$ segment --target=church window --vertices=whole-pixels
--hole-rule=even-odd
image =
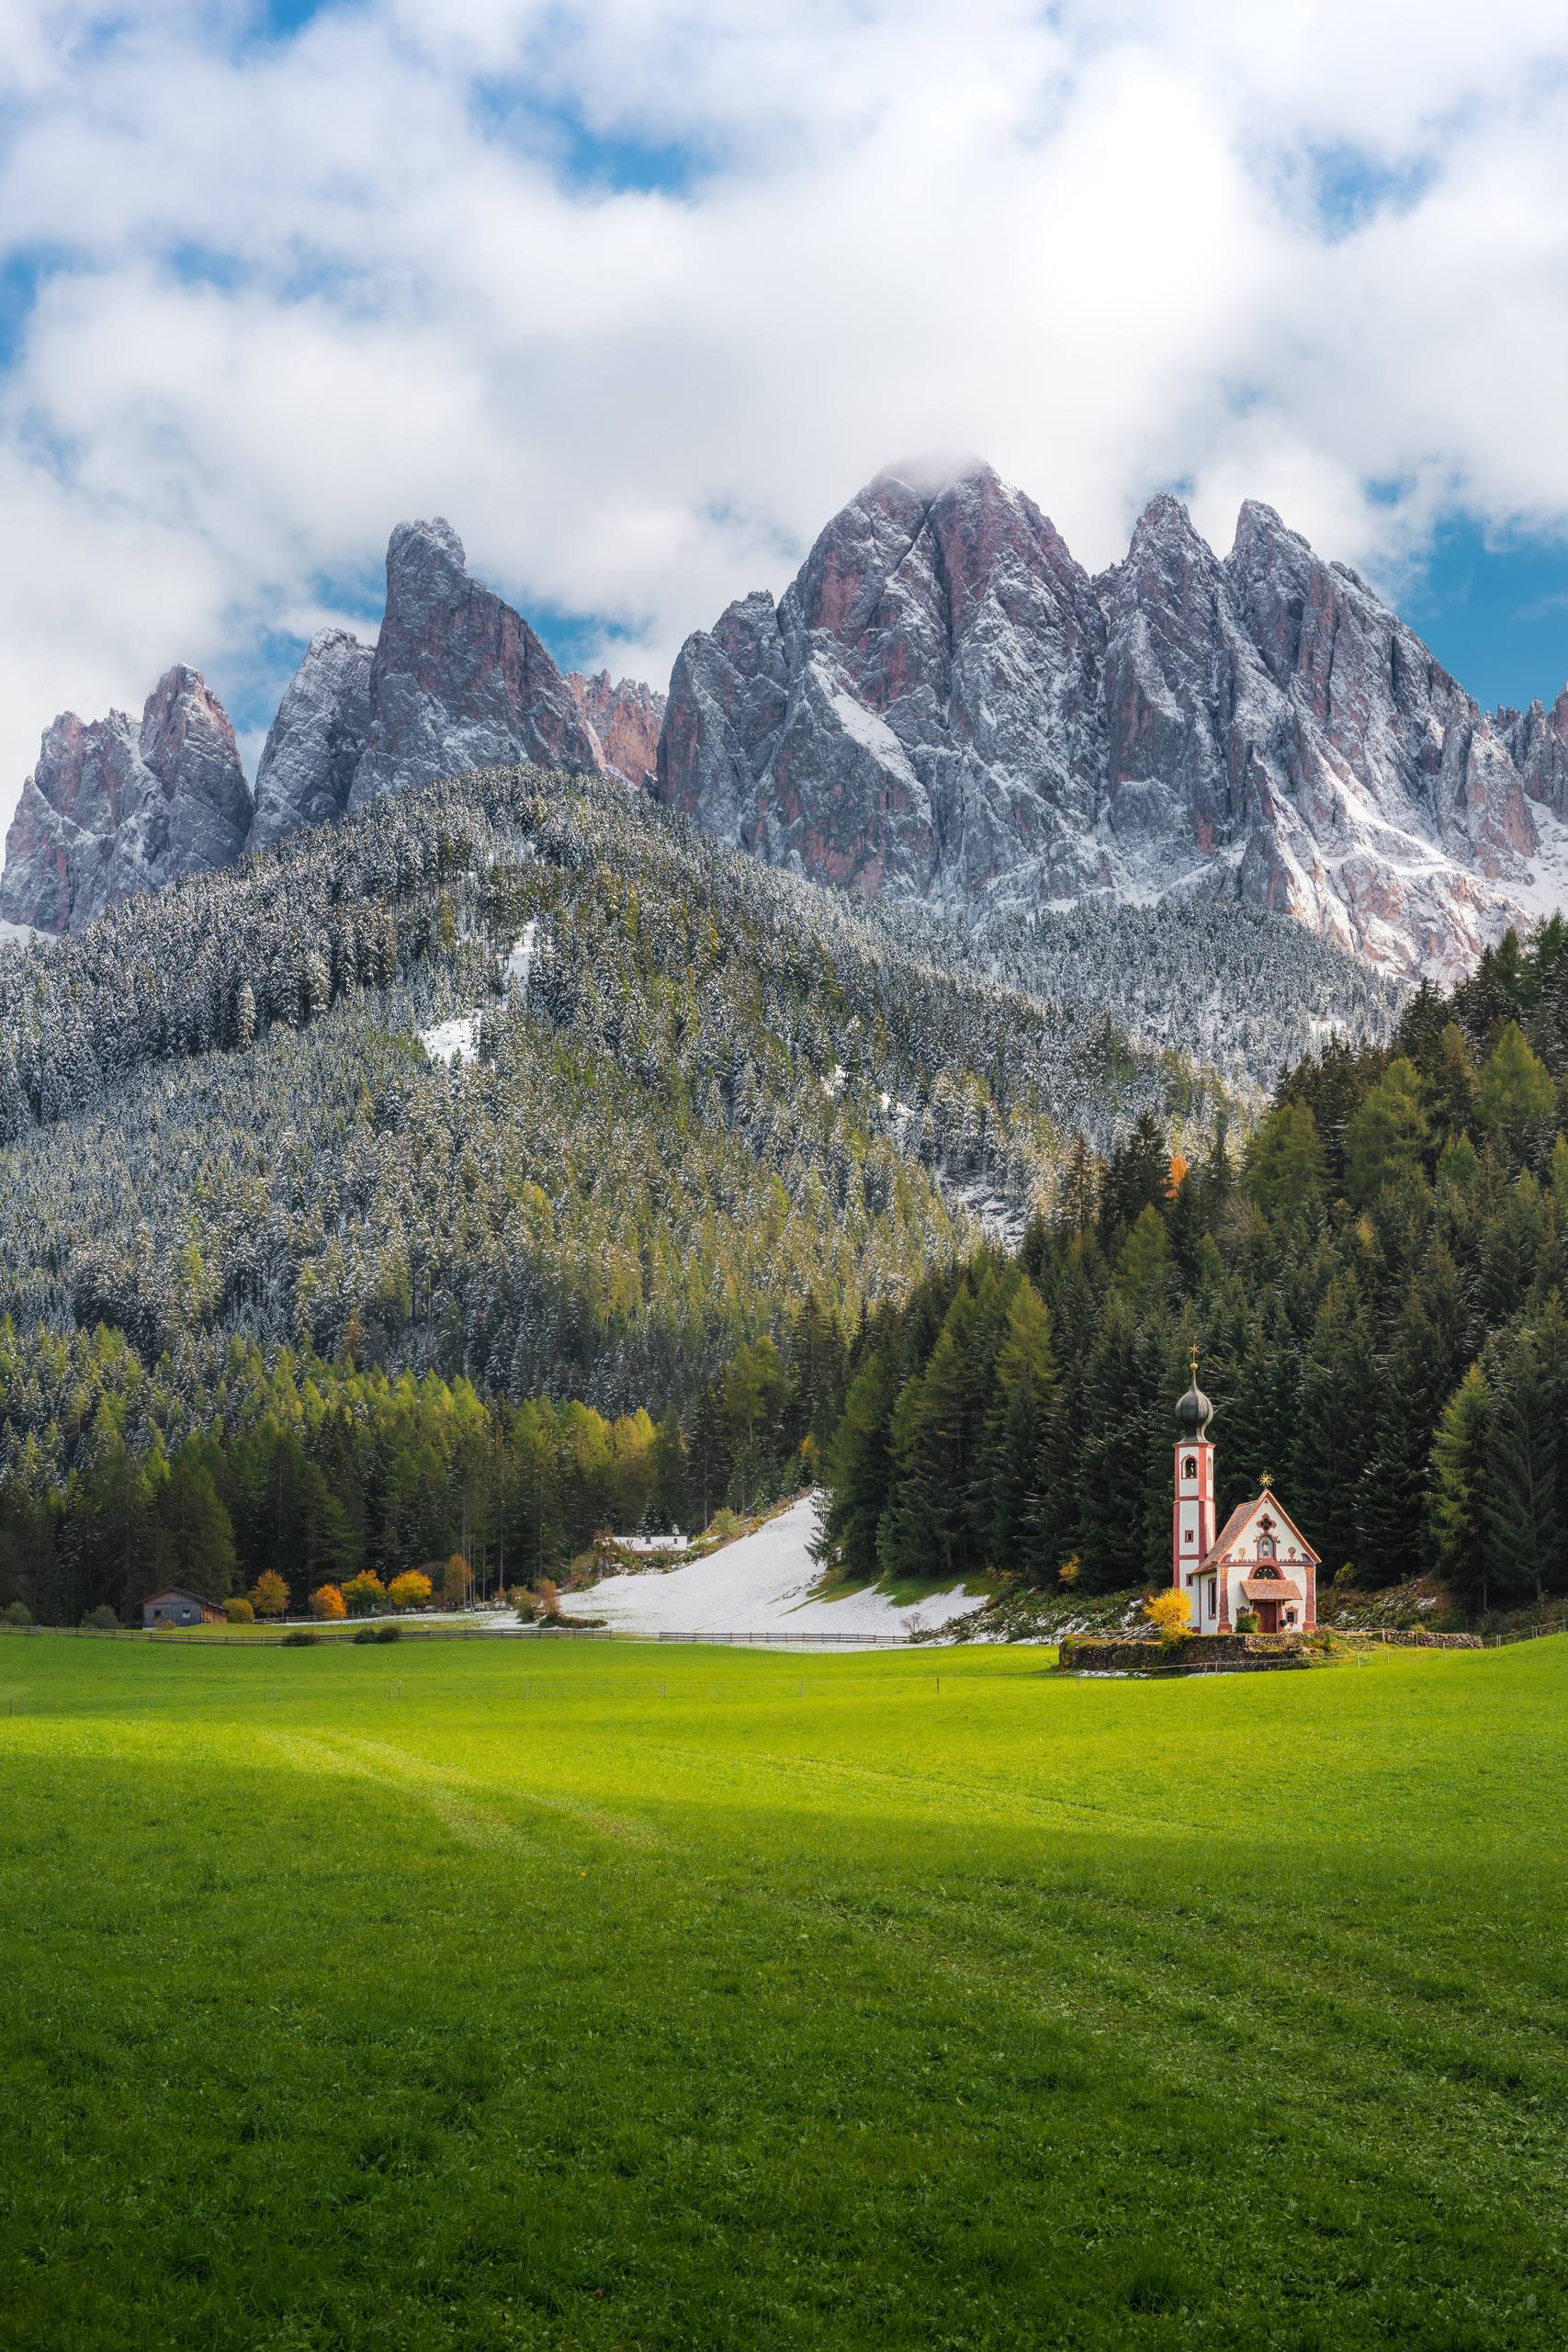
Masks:
[[[1183,1477],[1187,1479],[1195,1478],[1197,1472],[1197,1465],[1195,1457],[1190,1456],[1184,1459],[1182,1469]]]
[[[1260,1560],[1273,1560],[1276,1556],[1276,1547],[1275,1539],[1270,1535],[1260,1535],[1258,1546],[1258,1555]]]

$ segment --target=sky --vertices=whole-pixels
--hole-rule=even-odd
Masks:
[[[1568,19],[1556,0],[793,0],[789,7],[688,0],[0,0],[0,820],[56,712],[136,708],[171,662],[200,667],[240,725],[249,764],[303,643],[328,620],[376,628],[387,534],[400,517],[446,514],[478,572],[520,605],[561,657],[664,681],[682,639],[752,587],[782,588],[823,522],[879,468],[912,455],[979,453],[1038,500],[1091,570],[1115,560],[1148,496],[1175,488],[1222,553],[1248,495],[1374,581],[1483,704],[1554,695],[1568,673]]]

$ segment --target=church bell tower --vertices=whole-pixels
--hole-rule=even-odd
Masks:
[[[1192,1624],[1199,1623],[1198,1590],[1194,1580],[1197,1568],[1213,1547],[1216,1531],[1215,1516],[1213,1448],[1206,1434],[1213,1408],[1197,1383],[1197,1354],[1195,1347],[1191,1358],[1192,1384],[1176,1405],[1176,1417],[1179,1434],[1175,1449],[1173,1521],[1173,1586],[1188,1598]]]

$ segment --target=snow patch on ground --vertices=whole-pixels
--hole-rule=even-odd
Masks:
[[[943,1191],[953,1204],[968,1212],[977,1220],[987,1240],[1009,1249],[1016,1249],[1027,1232],[1030,1212],[1028,1205],[1009,1196],[983,1180],[962,1182],[943,1182]]]
[[[448,1069],[477,1059],[480,1014],[476,1012],[446,1022],[419,1033],[420,1042],[431,1060],[443,1062]]]
[[[514,984],[520,996],[526,995],[529,976],[537,944],[538,924],[536,919],[531,918],[503,962],[503,980],[508,992]]]
[[[984,1605],[959,1586],[924,1600],[917,1609],[899,1607],[885,1594],[864,1589],[832,1600],[807,1598],[821,1572],[808,1549],[818,1533],[819,1499],[808,1495],[758,1530],[705,1558],[665,1572],[631,1573],[604,1578],[587,1592],[563,1598],[564,1614],[604,1619],[614,1630],[643,1634],[759,1634],[886,1635],[933,1629]]]
[[[418,1032],[421,1045],[432,1061],[441,1061],[449,1070],[478,1058],[481,1008]],[[514,987],[520,998],[526,995],[529,976],[536,950],[538,927],[536,920],[531,919],[502,961],[503,988],[509,995]]]

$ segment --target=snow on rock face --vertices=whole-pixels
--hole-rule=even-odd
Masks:
[[[449,524],[438,520],[400,524],[392,534],[387,556],[387,605],[368,681],[370,712],[365,749],[355,771],[348,804],[356,808],[386,795],[462,771],[516,763],[536,763],[550,768],[599,771],[604,763],[598,742],[553,661],[525,620],[468,573],[462,544]]]
[[[769,861],[873,895],[885,890],[960,910],[1003,888],[1025,860],[1054,888],[1077,890],[1101,878],[1092,829],[1103,762],[1094,718],[1105,626],[1089,582],[1045,517],[987,469],[977,469],[929,493],[896,471],[880,476],[827,527],[778,608],[763,594],[732,605],[712,635],[691,638],[677,661],[660,751],[660,797]]]
[[[525,619],[468,573],[462,544],[447,522],[400,524],[388,546],[386,615],[375,651],[341,628],[319,631],[285,693],[259,760],[254,811],[228,719],[195,671],[173,669],[153,691],[140,726],[121,712],[88,724],[68,713],[49,729],[8,836],[0,918],[52,932],[81,928],[118,897],[233,860],[244,847],[265,847],[300,827],[328,821],[389,793],[475,767],[518,762],[598,772],[608,765],[639,786],[653,764],[665,699],[634,680],[566,680]]]
[[[609,672],[605,669],[590,677],[570,672],[565,682],[579,709],[593,731],[607,770],[636,788],[642,788],[653,774],[667,697],[640,681],[626,678],[612,683]]]
[[[1495,722],[1532,800],[1549,807],[1556,817],[1568,821],[1568,690],[1566,686],[1548,712],[1540,701],[1533,701],[1523,714],[1506,708],[1495,714]]]
[[[266,739],[256,773],[254,818],[250,846],[264,847],[303,825],[318,824],[340,816],[347,805],[355,773],[366,746],[370,717],[371,650],[343,628],[319,631],[284,695]]]
[[[1245,899],[1288,915],[1398,974],[1453,974],[1557,888],[1534,803],[1568,817],[1568,690],[1552,710],[1485,717],[1409,630],[1346,567],[1325,563],[1267,506],[1244,505],[1231,555],[1217,560],[1175,498],[1156,498],[1138,523],[1126,559],[1091,583],[1039,509],[981,466],[933,488],[897,471],[879,477],[829,525],[779,605],[754,594],[687,642],[676,664],[659,754],[659,795],[725,839],[818,878],[968,915],[1099,895],[1149,904],[1172,890]]]
[[[138,724],[122,711],[89,723],[68,712],[45,731],[35,772],[27,781],[7,837],[5,874],[0,885],[0,917],[49,932],[79,931],[114,901],[190,873],[232,863],[245,844],[253,808],[230,720],[197,673],[176,666],[158,681]]]

